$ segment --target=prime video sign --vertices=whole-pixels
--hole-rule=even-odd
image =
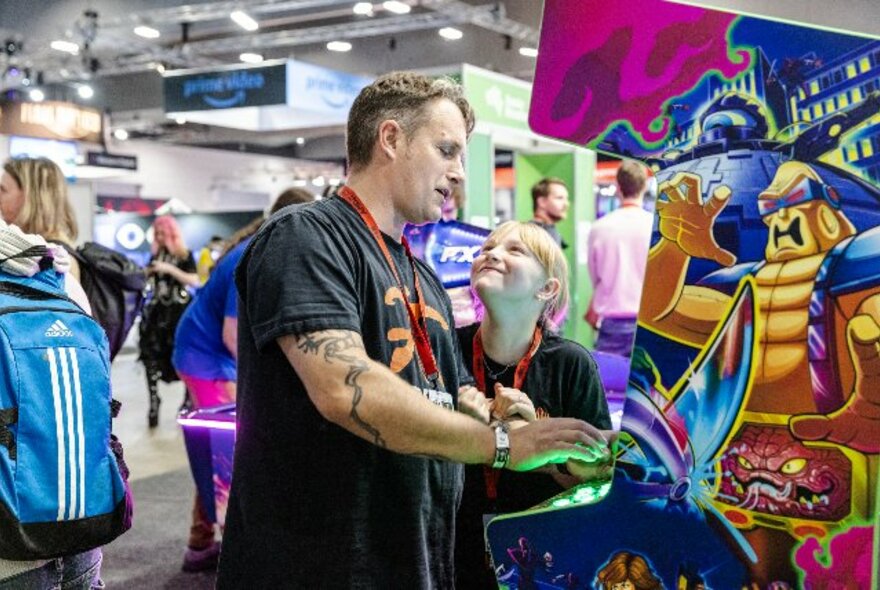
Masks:
[[[286,72],[285,63],[260,67],[250,67],[166,76],[164,80],[165,108],[166,112],[182,112],[285,104]]]
[[[338,114],[346,117],[352,103],[360,91],[371,82],[370,78],[345,73],[291,60],[288,64],[288,104],[295,108],[328,114]]]
[[[206,104],[214,108],[227,108],[244,105],[248,90],[262,89],[265,84],[265,77],[260,73],[252,73],[243,71],[212,77],[202,77],[184,81],[183,94],[184,98],[199,95]],[[232,95],[222,99],[214,95],[222,95],[227,94]]]

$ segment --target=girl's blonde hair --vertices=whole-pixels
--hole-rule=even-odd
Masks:
[[[516,235],[537,259],[543,268],[548,279],[558,279],[560,287],[558,292],[554,298],[546,302],[542,316],[542,320],[546,321],[556,316],[559,311],[566,308],[569,298],[569,268],[568,263],[560,247],[544,228],[532,223],[513,221],[508,221],[497,227],[487,238],[483,248],[490,248],[512,234]]]
[[[13,178],[23,192],[24,198],[22,207],[13,223],[27,233],[37,234],[50,241],[58,241],[71,244],[78,238],[78,227],[74,212],[68,198],[66,180],[60,168],[48,158],[13,158],[4,162],[4,171]]]

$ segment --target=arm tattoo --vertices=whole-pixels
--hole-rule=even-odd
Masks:
[[[313,334],[300,335],[296,337],[297,348],[306,354],[313,353],[317,355],[322,355],[327,363],[332,363],[335,359],[348,364],[349,370],[344,381],[346,385],[353,388],[353,394],[351,410],[349,416],[355,423],[368,433],[374,445],[387,449],[387,444],[378,429],[364,420],[358,413],[358,407],[363,397],[363,389],[358,382],[358,378],[369,369],[368,363],[346,352],[361,347],[355,342],[354,335],[350,332],[340,332],[330,331],[321,333],[319,337]]]

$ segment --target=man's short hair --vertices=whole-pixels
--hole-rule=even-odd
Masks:
[[[548,196],[550,192],[550,185],[557,184],[567,188],[566,184],[562,179],[555,177],[545,177],[532,186],[531,192],[533,203],[533,211],[537,211],[537,202],[539,198]]]
[[[622,194],[622,198],[633,198],[641,196],[646,189],[648,180],[647,171],[644,165],[634,160],[624,160],[621,164],[617,172],[616,178]]]
[[[459,84],[448,78],[434,78],[411,72],[393,72],[380,77],[363,89],[353,103],[348,118],[346,139],[348,163],[351,168],[365,166],[370,162],[381,122],[388,120],[395,120],[407,135],[411,135],[425,122],[426,106],[435,100],[446,99],[456,104],[464,119],[468,136],[474,127],[474,116],[473,109],[464,97],[463,89]]]

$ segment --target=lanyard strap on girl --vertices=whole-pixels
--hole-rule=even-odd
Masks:
[[[542,341],[542,327],[536,326],[527,352],[520,360],[517,364],[514,375],[513,388],[521,390],[530,364]],[[485,364],[485,356],[483,348],[481,332],[483,327],[479,327],[473,338],[473,370],[478,389],[488,396],[491,392],[486,391]]]
[[[542,341],[542,330],[541,326],[536,326],[532,339],[527,352],[518,362],[514,375],[513,388],[521,390],[532,359],[537,351]],[[473,370],[478,389],[488,396],[484,362],[485,358],[480,327],[473,337]],[[484,478],[487,498],[491,500],[498,499],[497,487],[500,471],[486,466],[484,470]]]
[[[382,233],[372,215],[354,191],[349,186],[343,186],[338,190],[338,195],[355,209],[365,223],[383,254],[389,267],[393,274],[404,299],[410,322],[410,328],[424,374],[431,386],[437,389],[443,388],[443,381],[437,366],[428,335],[426,320],[427,316],[425,302],[416,266],[406,238],[402,236],[402,244],[411,266],[414,279],[414,288],[419,312],[417,317],[406,296],[406,290],[400,276],[393,258],[384,240]]]

